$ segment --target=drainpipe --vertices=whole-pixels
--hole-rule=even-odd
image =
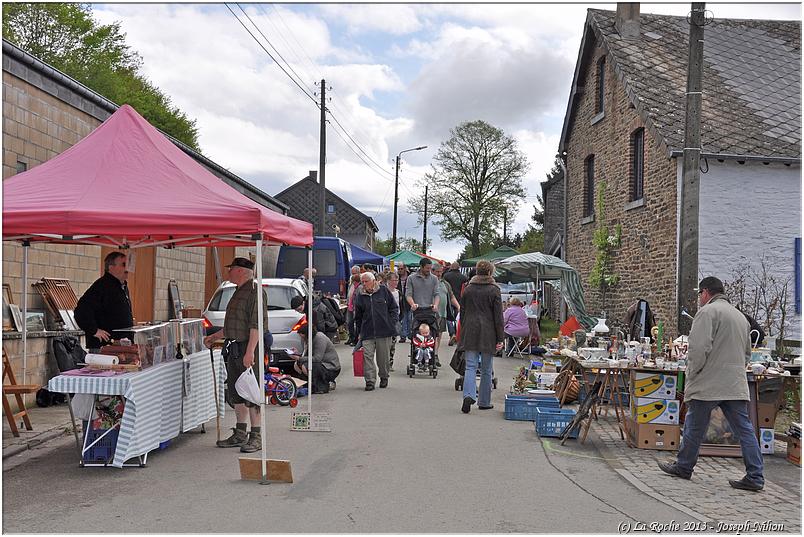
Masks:
[[[559,152],[556,156],[560,167],[562,171],[563,181],[563,226],[561,240],[561,259],[566,261],[567,257],[567,242],[568,220],[568,178],[566,166],[564,160],[565,152]],[[561,303],[560,316],[562,323],[566,321],[567,316],[566,307],[566,302],[562,299]]]

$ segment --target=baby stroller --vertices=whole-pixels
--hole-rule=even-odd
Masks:
[[[414,377],[417,371],[419,348],[415,337],[421,325],[426,323],[431,327],[431,331],[435,332],[437,319],[437,315],[433,308],[418,308],[413,313],[413,318],[410,331],[410,362],[407,368],[407,373],[410,378]],[[429,362],[426,367],[418,368],[420,372],[426,372],[435,379],[438,372],[436,365],[435,354],[434,349],[426,349],[429,358]]]

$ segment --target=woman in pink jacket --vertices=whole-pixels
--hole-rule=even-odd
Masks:
[[[516,342],[514,338],[527,337],[530,333],[527,315],[523,308],[523,304],[517,297],[512,297],[509,302],[509,307],[503,312],[504,330],[506,337],[506,356],[510,355]]]

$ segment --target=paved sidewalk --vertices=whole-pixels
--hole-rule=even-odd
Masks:
[[[41,445],[56,438],[72,434],[69,409],[66,404],[42,408],[36,406],[36,401],[30,398],[28,411],[33,430],[28,432],[24,427],[19,427],[20,437],[14,437],[8,425],[7,419],[3,416],[3,426],[2,439],[3,443],[2,458],[4,459]]]
[[[690,515],[689,523],[697,521],[706,524],[707,532],[724,531],[734,534],[738,528],[723,526],[727,524],[765,523],[764,529],[750,526],[739,529],[743,533],[755,532],[801,534],[801,469],[785,460],[786,444],[777,440],[774,454],[764,456],[766,484],[763,492],[755,493],[733,489],[728,483],[728,479],[740,479],[745,473],[742,458],[716,457],[700,457],[691,480],[687,481],[667,475],[658,468],[657,462],[675,458],[676,452],[629,448],[620,435],[616,420],[611,411],[609,416],[592,423],[587,441],[592,441],[611,466],[621,475],[644,493],[664,503]]]

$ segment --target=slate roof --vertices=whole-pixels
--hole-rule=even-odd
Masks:
[[[730,156],[751,156],[801,160],[801,22],[797,21],[715,19],[705,27],[702,119],[701,128],[703,153]],[[640,15],[640,39],[622,39],[614,27],[616,12],[589,9],[584,40],[588,40],[590,27],[609,54],[610,60],[631,101],[646,122],[664,142],[671,154],[683,150],[689,30],[686,17],[659,15],[644,13]],[[566,143],[567,125],[571,112],[569,108],[560,148]],[[584,61],[583,44],[579,63]]]

